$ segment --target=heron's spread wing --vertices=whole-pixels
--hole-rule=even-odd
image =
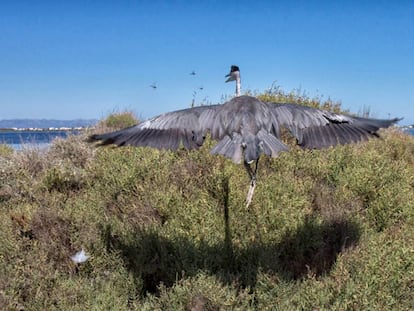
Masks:
[[[309,107],[293,104],[283,104],[267,103],[272,116],[273,131],[276,137],[280,137],[280,128],[285,126],[295,137],[299,145],[305,148],[314,149],[319,149],[337,145],[361,141],[365,140],[373,136],[378,136],[377,131],[381,128],[387,128],[401,119],[396,118],[388,120],[370,119],[337,114]]]
[[[318,149],[336,145],[362,141],[377,135],[377,131],[381,128],[385,128],[397,122],[400,119],[383,120],[362,118],[343,115],[295,104],[284,104],[264,103],[252,97],[246,96],[240,96],[222,105],[203,106],[170,112],[153,118],[131,127],[114,132],[91,136],[90,141],[101,141],[101,145],[114,144],[120,146],[128,145],[139,146],[147,146],[162,149],[176,150],[180,145],[187,149],[195,149],[202,145],[207,132],[210,132],[212,138],[220,142],[211,152],[225,155],[237,162],[241,161],[242,154],[240,149],[242,141],[246,144],[246,148],[257,154],[257,147],[263,152],[273,157],[277,156],[280,151],[284,151],[289,148],[281,142],[281,128],[287,128],[296,138],[299,145],[305,148]]]
[[[162,149],[162,148],[176,150],[181,144],[187,149],[194,149],[199,147],[203,144],[206,132],[212,129],[215,125],[215,121],[219,105],[212,105],[210,106],[202,106],[175,111],[163,114],[128,128],[113,132],[104,134],[92,135],[89,141],[101,141],[101,145],[114,144],[120,146],[130,145],[135,146],[147,146]]]

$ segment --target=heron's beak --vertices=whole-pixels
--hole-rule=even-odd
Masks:
[[[232,81],[236,80],[236,74],[235,76],[234,72],[231,72],[224,77],[228,77],[229,78],[225,81],[226,83]]]

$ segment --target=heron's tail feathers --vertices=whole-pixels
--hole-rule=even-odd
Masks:
[[[280,152],[289,150],[288,146],[279,140],[274,136],[266,131],[261,130],[257,133],[257,137],[262,145],[263,153],[274,158],[277,157]]]
[[[220,154],[226,157],[231,159],[233,162],[237,163],[241,163],[242,157],[243,155],[241,146],[242,142],[242,136],[234,132],[233,137],[231,137],[227,135],[217,143],[215,147],[211,150],[210,154]]]
[[[227,135],[217,143],[217,145],[211,150],[211,154],[220,154],[230,159],[236,163],[240,163],[243,158],[248,162],[255,160],[263,153],[272,157],[277,157],[280,152],[289,150],[288,146],[281,142],[276,137],[265,131],[261,130],[257,134],[250,142],[245,145],[244,156],[242,145],[245,141],[241,135],[237,133],[233,133],[232,136]]]

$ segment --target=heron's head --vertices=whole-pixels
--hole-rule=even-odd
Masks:
[[[258,159],[263,152],[263,143],[260,139],[253,135],[249,135],[248,137],[244,137],[244,139],[241,145],[241,146],[243,150],[244,161],[249,164]]]
[[[234,81],[240,79],[240,71],[238,66],[234,65],[232,65],[231,68],[230,73],[224,76],[229,78],[224,82],[226,82]]]

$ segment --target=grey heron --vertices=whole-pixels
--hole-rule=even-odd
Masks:
[[[296,104],[264,102],[252,96],[240,95],[240,89],[241,81],[239,68],[233,64],[225,82],[236,81],[236,96],[223,104],[200,106],[165,113],[147,120],[136,125],[110,133],[92,135],[89,141],[100,141],[100,145],[113,144],[119,146],[146,146],[161,149],[177,150],[181,146],[188,150],[197,149],[202,146],[208,133],[218,143],[211,149],[211,154],[221,154],[236,163],[243,163],[250,178],[250,186],[246,201],[247,207],[251,202],[255,188],[259,157],[263,154],[276,158],[280,152],[289,150],[288,146],[281,141],[281,132],[283,128],[287,129],[296,139],[297,144],[306,149],[320,149],[341,144],[353,143],[366,140],[371,137],[378,137],[377,131],[381,128],[386,128],[398,122],[400,118],[388,119],[371,119],[330,112]]]

